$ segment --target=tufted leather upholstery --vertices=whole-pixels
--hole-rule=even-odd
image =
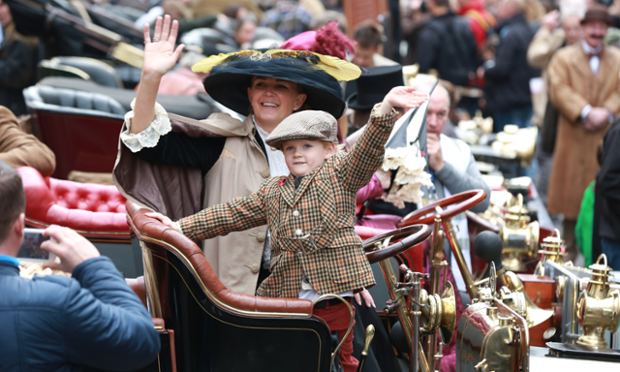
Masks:
[[[167,227],[155,219],[145,216],[145,212],[151,212],[130,201],[127,201],[126,206],[128,218],[132,229],[140,240],[149,239],[156,239],[169,244],[176,248],[192,265],[205,285],[218,300],[234,309],[255,312],[264,312],[312,314],[312,303],[307,300],[280,298],[267,298],[234,293],[229,291],[221,282],[209,264],[202,251],[195,243],[185,236],[172,229]],[[152,244],[147,244],[148,248],[152,249]],[[167,249],[164,245],[157,245]],[[157,279],[161,281],[162,277]]]
[[[83,91],[45,86],[31,86],[23,90],[24,97],[29,108],[33,110],[48,110],[67,113],[88,115],[113,117],[122,119],[126,111],[121,104],[114,99],[108,96],[96,93],[92,93]]]
[[[123,84],[119,75],[111,66],[99,60],[85,57],[62,56],[60,57],[54,57],[51,61],[51,63],[60,65],[73,67],[83,71],[89,75],[92,80],[99,85],[117,88],[123,88]]]
[[[52,224],[56,224],[77,230],[87,236],[91,234],[100,237],[129,237],[129,229],[125,214],[125,199],[114,186],[108,186],[79,183],[47,177],[42,177],[38,171],[29,167],[21,167],[17,169],[22,179],[26,196],[26,217],[28,225],[43,228]]]

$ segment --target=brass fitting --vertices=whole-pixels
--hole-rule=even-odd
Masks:
[[[535,258],[538,250],[538,245],[540,230],[538,222],[529,223],[530,219],[527,209],[523,205],[523,196],[519,194],[514,205],[503,209],[505,222],[499,234],[503,241],[502,262],[503,266],[506,270],[518,272],[525,271],[526,268],[522,261],[528,261]]]
[[[561,249],[564,242],[561,238],[559,230],[555,228],[554,234],[543,239],[543,241],[540,245],[541,249],[537,252],[541,254],[540,261],[539,261],[534,272],[535,275],[544,275],[544,263],[548,260],[560,264],[564,264],[564,259],[565,253],[562,252]]]
[[[611,270],[607,265],[607,260],[605,255],[601,254],[595,263],[589,267],[592,272],[592,278],[589,282],[586,289],[581,292],[576,306],[578,323],[583,329],[583,333],[577,341],[577,344],[597,348],[607,348],[608,344],[604,337],[605,328],[614,333],[618,328],[620,317],[620,291],[616,290],[611,291],[608,277]],[[599,264],[602,258],[603,263]]]

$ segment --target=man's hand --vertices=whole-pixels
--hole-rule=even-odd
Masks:
[[[50,225],[43,233],[44,236],[49,236],[53,238],[42,243],[41,248],[54,254],[60,258],[60,262],[49,261],[43,265],[52,269],[61,270],[70,273],[81,263],[91,258],[99,257],[100,254],[96,247],[85,238],[73,230],[68,228],[55,225]]]
[[[375,172],[375,174],[380,181],[382,186],[384,190],[389,188],[391,184],[391,178],[392,174],[390,170],[386,171],[379,169],[379,170]]]
[[[584,124],[586,130],[591,131],[595,131],[609,123],[610,114],[609,110],[603,107],[596,107],[591,109],[587,116]]]
[[[437,172],[441,170],[445,164],[443,159],[442,154],[440,143],[440,138],[438,134],[432,133],[427,133],[427,152],[429,159],[429,164],[430,168]]]
[[[374,302],[374,300],[368,290],[364,289],[359,293],[354,294],[354,297],[356,302],[360,307],[362,304],[361,298],[363,298],[367,308],[373,307],[371,308],[376,308],[376,306]]]
[[[559,25],[559,20],[560,14],[558,10],[555,10],[548,13],[543,17],[542,26],[544,27],[551,32],[553,32]]]

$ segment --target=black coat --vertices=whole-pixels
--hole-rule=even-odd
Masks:
[[[4,39],[0,45],[0,105],[7,107],[17,116],[22,115],[27,113],[25,102],[21,91],[28,86],[32,86],[35,68],[35,56],[33,48],[37,42],[35,38],[25,37],[19,34],[12,27],[5,29]]]
[[[603,148],[603,153],[601,161],[601,167],[597,175],[596,190],[596,197],[601,199],[600,208],[600,218],[599,231],[600,237],[609,240],[620,242],[620,151],[618,151],[620,144],[620,120],[617,120],[612,126],[604,137]]]
[[[424,27],[419,36],[416,55],[420,68],[420,73],[426,73],[433,68],[438,71],[439,77],[456,85],[469,86],[470,76],[473,77],[478,66],[477,49],[474,37],[467,20],[453,13],[448,13],[431,19]]]
[[[485,79],[487,83],[487,95],[490,102],[496,110],[507,110],[531,107],[531,94],[529,84],[530,79],[539,75],[539,71],[530,67],[526,58],[529,45],[535,33],[533,28],[527,23],[523,14],[517,14],[498,25],[500,40],[496,50],[495,60],[485,62]]]

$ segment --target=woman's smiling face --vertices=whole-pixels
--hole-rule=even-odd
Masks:
[[[267,77],[253,77],[251,86],[248,90],[248,95],[257,123],[266,126],[277,125],[294,111],[301,107],[306,98],[306,94],[299,93],[297,84],[293,82]]]

